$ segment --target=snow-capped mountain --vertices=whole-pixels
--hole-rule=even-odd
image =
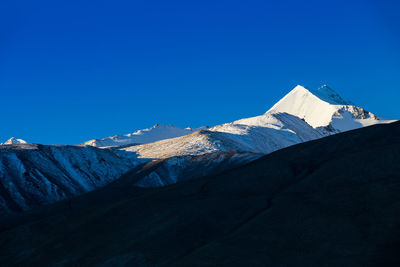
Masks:
[[[333,132],[342,132],[375,124],[392,122],[394,121],[382,119],[360,107],[356,106],[351,102],[343,98],[332,89],[325,85],[316,90],[311,90],[299,85],[290,92],[270,109],[266,114],[277,113],[287,113],[303,119],[314,128],[318,128],[323,127]]]
[[[189,127],[184,129],[171,125],[156,124],[153,127],[141,130],[136,131],[132,133],[124,135],[117,135],[101,139],[94,139],[83,143],[82,145],[88,145],[98,147],[110,147],[127,145],[132,144],[144,144],[153,142],[165,139],[177,137],[187,135],[196,131],[200,129],[193,129]]]
[[[137,153],[139,157],[155,159],[166,158],[174,156],[197,155],[208,153],[233,150],[241,152],[269,153],[282,148],[299,143],[312,140],[340,132],[375,124],[393,122],[388,120],[384,120],[344,99],[330,88],[325,85],[317,90],[309,90],[302,86],[297,86],[269,110],[264,115],[238,120],[234,122],[213,127],[207,130],[203,130],[186,136],[164,140],[152,143],[135,146],[126,147],[125,150]]]
[[[310,90],[298,85],[263,115],[247,118],[201,130],[188,128],[184,129],[173,126],[159,125],[129,134],[91,140],[79,146],[66,146],[29,144],[20,139],[12,138],[0,147],[0,214],[23,210],[60,200],[99,188],[122,177],[128,176],[129,185],[141,187],[158,187],[230,169],[256,159],[262,154],[266,154],[292,145],[320,138],[340,132],[374,124],[392,122],[382,119],[344,99],[326,85],[317,90]]]
[[[23,144],[28,143],[24,140],[15,138],[16,137],[11,137],[11,138],[7,140],[4,144]]]
[[[94,148],[94,147],[63,146],[28,144],[16,144],[12,145],[4,145],[0,146],[0,216],[12,212],[27,210],[34,207],[50,203],[87,192],[105,185],[113,181],[129,170],[141,163],[134,154],[124,151]]]
[[[0,255],[1,266],[121,266],[281,266],[365,266],[400,267],[398,253],[400,239],[398,233],[400,208],[399,185],[400,161],[400,123],[393,123],[332,136],[279,151],[242,167],[219,174],[181,183],[164,189],[147,190],[137,195],[138,190],[132,186],[134,179],[121,179],[104,189],[58,205],[8,219],[4,217],[0,225],[0,237],[2,248]]]

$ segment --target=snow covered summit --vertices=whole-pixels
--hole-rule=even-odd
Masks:
[[[27,142],[21,139],[18,139],[14,137],[11,137],[11,138],[7,140],[4,144],[26,144]]]
[[[298,85],[270,109],[267,113],[287,113],[303,119],[314,128],[323,127],[333,132],[341,132],[354,129],[379,123],[383,123],[392,122],[392,121],[382,119],[360,107],[356,106],[351,102],[343,98],[332,89],[325,85],[316,90],[311,90],[299,85]]]

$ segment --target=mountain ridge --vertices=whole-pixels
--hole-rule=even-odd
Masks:
[[[88,145],[98,147],[105,147],[122,146],[132,144],[140,144],[149,143],[165,139],[177,137],[189,134],[196,131],[200,129],[193,129],[189,127],[185,128],[180,128],[173,125],[155,124],[153,127],[139,130],[135,131],[135,132],[123,135],[116,135],[100,139],[93,139],[85,142],[80,145]]]
[[[375,124],[393,122],[389,120],[384,120],[344,99],[332,89],[325,85],[316,90],[310,90],[298,85],[286,95],[264,114],[258,116],[242,119],[212,127],[204,132],[195,133],[175,138],[162,140],[152,143],[128,146],[121,149],[137,153],[142,158],[153,158],[157,159],[175,156],[196,155],[213,152],[234,150],[242,152],[267,153],[295,144],[312,140],[337,133]]]
[[[25,140],[16,138],[14,137],[12,137],[5,142],[4,143],[3,145],[16,144],[21,144],[28,143]]]

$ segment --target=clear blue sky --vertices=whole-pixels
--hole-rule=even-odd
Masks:
[[[89,139],[127,133],[159,123],[172,124],[183,127],[189,126],[214,125],[264,113],[273,104],[298,84],[315,89],[325,82],[346,98],[378,115],[400,119],[400,42],[399,1],[338,0],[332,1],[291,1],[287,0],[261,1],[205,1],[150,1],[70,1],[6,1],[0,2],[0,142],[12,136],[40,143],[79,143]]]

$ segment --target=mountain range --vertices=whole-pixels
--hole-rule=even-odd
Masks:
[[[164,158],[173,155],[192,155],[220,151],[236,150],[268,153],[289,145],[333,134],[379,123],[386,123],[394,121],[381,118],[373,114],[345,99],[325,84],[316,90],[311,90],[298,85],[263,115],[239,120],[210,128],[206,127],[195,129],[189,127],[184,129],[171,125],[161,125],[157,124],[151,128],[137,131],[131,134],[123,135],[117,135],[100,139],[94,139],[83,143],[82,145],[89,145],[97,147],[110,147],[125,146],[125,150],[142,151],[144,157],[148,157],[148,149],[157,158]],[[160,142],[149,148],[145,146],[137,146],[182,136],[186,137],[170,140],[170,142]],[[172,152],[168,153],[168,146],[173,150],[180,149],[177,153]],[[161,153],[155,152],[154,146],[160,146]],[[267,146],[265,140],[271,144]],[[189,134],[197,132],[193,136]],[[219,144],[226,144],[220,147]],[[180,144],[175,147],[175,143]],[[128,148],[130,144],[133,148]]]
[[[298,85],[264,114],[212,127],[202,127],[198,129],[176,127],[171,125],[158,125],[128,134],[90,140],[82,144],[65,146],[29,144],[20,139],[12,138],[0,147],[0,214],[8,214],[22,211],[82,194],[99,188],[119,179],[125,174],[141,176],[133,185],[140,187],[157,187],[214,174],[242,166],[266,154],[300,143],[317,139],[342,132],[376,124],[393,122],[376,116],[342,97],[325,85],[315,91]]]
[[[196,179],[187,180],[166,187],[146,188],[131,186],[144,178],[146,174],[129,172],[111,184],[83,195],[14,216],[0,217],[0,262],[2,266],[278,266],[400,266],[399,252],[400,234],[400,122],[372,126],[333,135],[276,151],[242,166]],[[147,174],[153,171],[158,166],[147,166]]]

